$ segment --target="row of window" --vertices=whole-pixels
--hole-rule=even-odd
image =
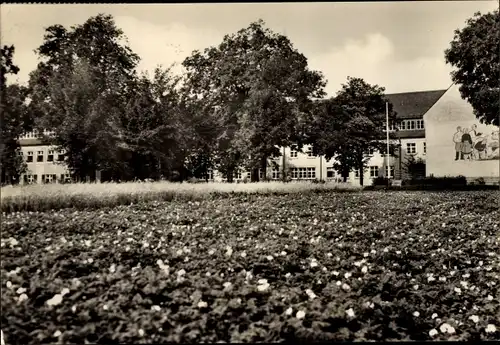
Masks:
[[[57,179],[58,178],[57,174],[42,174],[41,177],[41,181],[39,182],[46,184],[60,182],[71,182],[71,175],[69,174],[60,174],[59,178],[59,182]],[[24,183],[29,184],[38,183],[38,175],[36,174],[27,174],[23,176]]]
[[[417,152],[417,144],[414,142],[410,142],[406,143],[406,150],[407,154],[416,154]],[[290,150],[290,157],[293,158],[297,158],[298,154],[298,151],[296,151],[292,150],[291,152]],[[315,157],[312,152],[312,148],[310,148],[304,153],[306,153],[308,157]],[[423,154],[426,154],[426,144],[424,141],[423,146]],[[375,151],[374,149],[370,149],[368,153],[370,155],[374,155]],[[390,154],[394,156],[394,153],[392,149],[390,149]],[[384,152],[381,154],[385,154],[385,150]]]
[[[31,131],[33,132],[28,132],[21,136],[21,139],[36,139],[40,137],[40,135],[38,131]],[[44,130],[46,131],[43,131],[43,134],[47,136],[54,136],[56,132]]]
[[[42,162],[46,161],[49,162],[53,162],[56,158],[56,151],[54,150],[48,150],[45,161],[45,154],[44,150],[38,150],[36,156],[36,162]],[[34,156],[34,151],[27,151],[26,158],[26,162],[29,163],[33,163],[35,155]],[[65,151],[60,149],[57,153],[57,161],[64,161],[65,155]],[[18,153],[22,156],[24,156],[23,152],[21,151]]]
[[[401,130],[420,130],[424,129],[424,122],[421,118],[416,120],[402,120],[397,127],[395,124],[390,124],[389,129],[391,131],[397,130],[395,129]],[[384,124],[384,126],[384,132],[386,129]]]

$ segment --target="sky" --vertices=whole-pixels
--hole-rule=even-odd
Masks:
[[[308,58],[309,69],[322,71],[327,81],[326,91],[329,96],[334,96],[349,76],[363,78],[366,82],[385,87],[387,93],[447,89],[451,84],[450,73],[453,68],[445,63],[444,50],[448,47],[456,29],[464,27],[466,20],[476,12],[486,13],[498,8],[498,3],[494,0],[484,1],[421,1],[399,2],[349,2],[208,4],[74,4],[44,5],[30,4],[0,5],[0,38],[2,46],[15,44],[14,62],[20,69],[18,75],[11,78],[11,82],[26,83],[30,72],[36,68],[38,59],[34,51],[42,42],[45,28],[55,24],[60,24],[68,28],[73,25],[83,24],[87,19],[100,13],[111,14],[128,39],[130,48],[142,58],[138,70],[151,71],[159,65],[166,67],[176,63],[175,72],[182,73],[180,63],[195,50],[200,50],[221,43],[224,35],[233,33],[248,26],[251,22],[263,19],[270,30],[287,35],[295,47]]]

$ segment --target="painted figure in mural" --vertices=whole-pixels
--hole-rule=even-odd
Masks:
[[[461,141],[462,141],[462,147],[463,159],[471,160],[472,158],[473,145],[472,138],[470,134],[471,129],[470,131],[468,128],[464,128]]]
[[[456,150],[455,160],[463,159],[462,146],[462,138],[463,132],[462,134],[462,129],[459,125],[457,128],[457,132],[455,133],[453,137],[453,141],[455,144],[455,152]]]
[[[497,130],[492,132],[489,139],[487,144],[488,150],[488,154],[487,158],[490,159],[496,159],[500,158],[500,144],[499,131]]]

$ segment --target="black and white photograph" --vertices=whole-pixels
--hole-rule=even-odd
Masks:
[[[428,1],[120,3],[1,3],[0,8],[1,77],[0,82],[0,284],[1,288],[0,345],[61,344],[269,343],[461,341],[500,341],[500,16],[498,0]]]

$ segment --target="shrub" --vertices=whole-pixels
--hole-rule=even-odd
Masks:
[[[381,176],[379,176],[374,179],[373,178],[372,185],[375,186],[388,186],[389,179],[385,177]]]

